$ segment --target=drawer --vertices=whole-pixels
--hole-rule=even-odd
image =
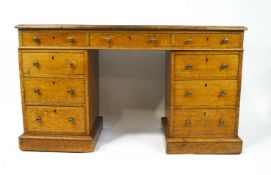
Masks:
[[[23,73],[26,75],[34,75],[34,76],[50,74],[72,74],[74,75],[79,74],[77,75],[86,73],[85,72],[85,64],[86,60],[85,55],[84,53],[71,53],[65,52],[67,53],[51,52],[24,52],[21,54],[21,58]]]
[[[174,137],[209,137],[230,136],[234,136],[235,131],[236,119],[236,109],[184,109],[182,110],[175,110],[174,115],[173,129],[173,133]]]
[[[88,34],[87,32],[83,32],[61,31],[24,31],[22,32],[21,33],[21,46],[54,46],[73,47],[84,46],[88,46]]]
[[[177,54],[179,55],[175,55],[175,80],[196,79],[237,79],[238,71],[239,56],[237,55],[185,55]]]
[[[226,107],[235,108],[236,107],[237,89],[237,80],[198,80],[196,81],[175,81],[175,105],[182,107],[191,107],[193,108],[203,106],[210,106],[217,107],[222,106]]]
[[[69,78],[24,78],[24,95],[25,103],[30,104],[54,104],[58,103],[65,104],[84,104],[85,102],[85,83],[84,79]]]
[[[178,33],[180,34],[175,34],[174,41],[174,46],[182,47],[201,48],[242,48],[242,38],[240,33]]]
[[[90,36],[90,46],[95,48],[96,47],[103,47],[108,48],[113,47],[124,47],[122,48],[131,47],[141,47],[139,48],[146,47],[166,47],[170,46],[170,34],[166,34],[158,33],[160,34],[154,33],[130,33],[130,34],[113,32],[109,33],[102,32],[100,33],[91,33]]]
[[[40,106],[26,106],[25,111],[25,122],[26,132],[36,132],[59,133],[85,133],[86,131],[86,125],[85,108],[83,107],[60,107]]]

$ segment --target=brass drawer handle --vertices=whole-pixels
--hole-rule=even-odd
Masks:
[[[223,119],[220,119],[218,123],[219,123],[220,126],[224,126],[225,122]]]
[[[41,117],[37,116],[35,119],[35,122],[40,123],[41,123]]]
[[[191,64],[187,64],[186,67],[186,69],[192,69],[193,65]]]
[[[220,67],[223,71],[223,69],[227,69],[228,68],[228,64],[223,63],[223,65],[222,63]]]
[[[185,120],[184,124],[186,125],[184,126],[190,126],[192,124],[191,120]]]
[[[227,92],[223,90],[219,92],[221,93],[218,95],[223,97],[227,95]]]
[[[185,96],[189,97],[192,96],[192,92],[190,90],[186,90],[185,95]]]
[[[40,89],[38,88],[34,88],[34,92],[37,94],[40,94]]]
[[[33,61],[32,64],[33,66],[38,67],[39,67],[39,62],[37,61]]]
[[[194,39],[187,39],[186,42],[186,44],[192,44],[193,40]]]
[[[69,42],[75,42],[75,38],[72,37],[68,37],[67,40]]]
[[[67,64],[68,67],[72,67],[74,65],[72,61],[68,61]]]
[[[156,43],[157,42],[157,38],[153,37],[151,37],[150,40],[151,43]]]
[[[104,41],[108,43],[111,41],[111,38],[107,37],[106,38],[105,36]]]
[[[40,42],[40,38],[35,36],[34,35],[33,40],[34,42],[39,43]]]
[[[74,89],[70,88],[66,91],[70,94],[74,94]]]
[[[74,123],[75,121],[74,117],[70,117],[69,120],[70,123]]]
[[[226,44],[229,43],[229,39],[227,38],[223,38],[225,39],[222,39],[221,43],[222,41],[222,44]]]

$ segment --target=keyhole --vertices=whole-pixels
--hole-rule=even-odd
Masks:
[[[208,58],[206,56],[206,62],[208,62]]]
[[[54,56],[52,56],[52,60],[54,60]]]
[[[58,111],[54,110],[55,113]]]
[[[130,41],[132,39],[130,35],[128,38]]]
[[[54,41],[55,37],[55,36],[52,37]]]
[[[55,84],[55,81],[51,82],[54,84]]]
[[[207,83],[205,83],[205,87],[207,87]]]
[[[206,41],[209,41],[209,37],[208,38],[207,36]]]

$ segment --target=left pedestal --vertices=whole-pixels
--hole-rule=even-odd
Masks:
[[[98,79],[98,52],[95,50],[77,50],[67,49],[63,50],[38,48],[26,49],[19,49],[20,76],[21,84],[22,105],[24,128],[24,132],[19,138],[19,145],[21,150],[32,151],[47,151],[70,152],[92,152],[101,132],[103,124],[103,118],[99,116]]]

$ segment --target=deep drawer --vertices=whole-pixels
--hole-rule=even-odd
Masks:
[[[55,134],[60,133],[85,133],[86,131],[86,125],[85,108],[83,107],[70,107],[36,106],[26,106],[25,111],[25,118],[26,132],[43,132]]]
[[[175,110],[174,115],[173,133],[174,137],[217,137],[234,136],[235,131],[236,119],[236,109],[184,109],[182,110]]]

